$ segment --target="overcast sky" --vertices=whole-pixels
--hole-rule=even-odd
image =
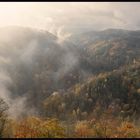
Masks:
[[[72,33],[82,31],[96,30],[100,30],[108,28],[113,28],[136,29],[140,29],[140,3],[138,2],[83,2],[29,2],[8,2],[0,2],[0,26],[14,25],[27,26],[43,29],[47,30],[55,34],[67,33]]]

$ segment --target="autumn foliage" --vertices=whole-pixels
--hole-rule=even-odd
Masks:
[[[59,121],[56,119],[48,119],[44,120],[36,117],[30,117],[21,121],[16,124],[15,123],[14,133],[14,137],[19,138],[41,138],[46,137],[51,138],[64,137],[64,129],[61,125]]]

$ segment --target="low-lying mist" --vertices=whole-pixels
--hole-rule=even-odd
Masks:
[[[76,81],[78,75],[76,74],[79,65],[79,60],[80,56],[79,56],[77,48],[72,44],[65,40],[65,36],[59,38],[46,31],[42,31],[28,28],[18,27],[7,27],[1,28],[0,37],[0,91],[0,96],[9,106],[9,115],[12,117],[20,117],[26,115],[39,114],[39,107],[43,99],[50,95],[53,91],[61,89],[69,88],[69,85]],[[74,78],[70,75],[72,71],[75,71],[75,76]],[[65,80],[67,77],[71,83],[67,84]]]

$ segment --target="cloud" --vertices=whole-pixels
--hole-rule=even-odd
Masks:
[[[54,9],[58,9],[61,8],[61,12],[53,14],[53,16],[51,16],[53,19],[52,25],[53,23],[57,28],[63,26],[61,25],[65,26],[65,28],[63,27],[67,32],[73,32],[75,33],[80,31],[97,30],[101,30],[107,28],[118,28],[135,29],[139,29],[140,28],[136,25],[139,23],[140,19],[138,18],[137,18],[140,12],[139,7],[139,3],[96,3],[92,2],[94,3],[66,3],[61,5],[51,5],[57,8]],[[130,14],[130,9],[132,9],[131,13]]]
[[[140,14],[140,8],[139,10],[140,3],[136,2],[127,3],[125,2],[77,2],[44,2],[46,3],[40,2],[31,3],[21,2],[12,3],[8,2],[10,3],[0,3],[0,15],[1,21],[0,26],[7,25],[19,25],[45,29],[49,31],[58,32],[55,30],[61,30],[59,29],[63,28],[63,32],[68,32],[75,33],[81,31],[95,30],[99,30],[107,28],[118,28],[135,29],[139,29],[140,27],[140,18],[138,18]]]

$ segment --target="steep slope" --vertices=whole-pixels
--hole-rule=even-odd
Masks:
[[[88,79],[84,82],[80,84],[76,84],[75,86],[68,90],[66,94],[56,93],[52,95],[48,98],[46,100],[44,103],[46,111],[47,116],[56,116],[60,118],[61,119],[66,119],[71,118],[71,120],[77,119],[81,120],[82,119],[89,119],[93,117],[94,116],[98,118],[105,112],[103,111],[108,111],[113,115],[117,117],[118,116],[124,118],[129,117],[132,119],[138,119],[140,115],[140,102],[139,104],[140,96],[140,62],[137,62],[136,64],[130,65],[126,67],[125,66],[118,70],[111,72],[105,73],[101,73],[92,77]]]
[[[105,31],[85,33],[75,37],[68,40],[62,41],[58,38],[47,31],[43,31],[34,29],[19,27],[7,27],[3,28],[0,28],[0,82],[1,92],[0,96],[11,106],[11,111],[13,115],[17,114],[22,116],[24,115],[36,113],[41,115],[44,113],[43,106],[43,101],[54,93],[60,92],[65,95],[70,90],[77,84],[85,83],[88,78],[103,72],[112,72],[112,70],[121,68],[123,66],[134,63],[140,59],[140,43],[139,39],[140,35],[140,31],[131,31],[110,29]],[[78,41],[76,43],[74,39]]]

